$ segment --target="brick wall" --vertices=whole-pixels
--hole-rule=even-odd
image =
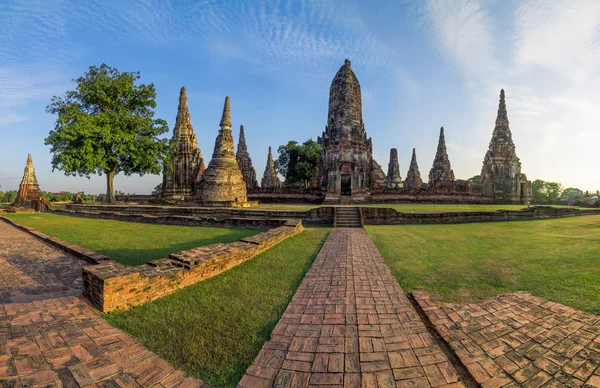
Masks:
[[[454,212],[432,213],[402,213],[390,208],[377,208],[365,207],[361,208],[364,225],[389,225],[412,224],[446,224],[480,222],[509,221],[517,221],[547,219],[589,215],[600,215],[600,211],[596,210],[582,210],[567,208],[555,208],[540,206],[530,208],[518,211],[508,211],[504,210],[484,212]]]
[[[289,220],[283,225],[233,243],[226,244],[218,243],[172,254],[168,258],[152,261],[143,266],[130,267],[110,260],[100,264],[83,268],[83,295],[102,311],[107,312],[143,304],[169,294],[174,291],[188,286],[227,270],[253,257],[285,239],[301,232],[303,228],[301,220]]]

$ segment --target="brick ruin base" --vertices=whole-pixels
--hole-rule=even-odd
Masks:
[[[482,222],[507,221],[522,221],[561,218],[568,217],[590,215],[600,215],[600,211],[596,210],[582,210],[567,208],[555,208],[543,206],[537,206],[516,211],[503,210],[483,212],[454,212],[432,213],[403,213],[391,208],[387,208],[365,207],[361,208],[363,221],[365,225],[392,225],[415,224],[448,224]]]
[[[130,267],[111,260],[98,265],[83,267],[83,294],[93,304],[103,312],[107,312],[143,304],[169,294],[178,289],[186,287],[225,271],[253,257],[285,239],[301,232],[303,228],[301,220],[289,220],[284,225],[229,244],[218,243],[172,254],[167,258],[152,261],[140,266]]]
[[[222,243],[212,244],[172,254],[167,258],[151,261],[141,266],[128,266],[115,262],[108,257],[42,233],[30,227],[22,225],[9,218],[0,216],[0,220],[8,223],[55,247],[93,265],[82,268],[83,285],[82,294],[96,307],[104,312],[140,305],[167,295],[178,289],[186,287],[225,271],[251,258],[284,240],[299,233],[304,229],[300,219],[280,221],[279,226],[264,232],[227,244]]]

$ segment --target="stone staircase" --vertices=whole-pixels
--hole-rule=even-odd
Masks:
[[[360,208],[356,207],[335,207],[335,216],[334,225],[335,227],[352,228],[363,228],[361,217]]]

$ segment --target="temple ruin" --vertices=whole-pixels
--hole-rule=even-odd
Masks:
[[[330,89],[328,117],[327,124],[322,135],[317,141],[322,148],[318,163],[318,184],[321,189],[326,192],[326,203],[340,203],[340,196],[349,196],[356,203],[365,202],[372,190],[384,188],[386,183],[386,177],[379,165],[372,157],[372,143],[371,138],[367,138],[362,116],[362,105],[360,83],[352,70],[350,61],[346,59],[344,64],[333,78]]]
[[[25,210],[38,211],[44,210],[42,202],[42,194],[35,173],[35,169],[32,162],[31,154],[28,154],[28,156],[25,167],[23,177],[19,186],[17,197],[14,203],[10,206],[9,211],[13,212],[17,212]]]
[[[388,170],[386,182],[386,189],[399,189],[403,187],[402,179],[401,178],[398,157],[398,153],[396,148],[392,148],[390,151],[390,158],[388,166]]]
[[[182,87],[180,93],[178,109],[171,144],[171,151],[168,165],[165,166],[163,176],[163,182],[161,195],[164,200],[171,201],[190,201],[194,200],[196,192],[196,185],[205,169],[204,159],[198,146],[196,136],[192,127],[190,114],[187,101],[186,88]]]
[[[220,123],[220,129],[217,137],[212,158],[208,166],[202,175],[198,184],[197,196],[197,200],[201,205],[206,206],[245,207],[250,205],[247,200],[246,187],[241,170],[238,165],[234,152],[234,143],[231,128],[232,125],[230,115],[230,99],[228,95],[225,100],[222,117]]]
[[[256,172],[252,164],[252,161],[248,152],[246,142],[244,130],[244,126],[240,124],[240,130],[238,146],[236,154],[236,159],[239,167],[242,173],[247,189],[257,188],[258,186],[256,175]]]
[[[272,154],[272,150],[270,146],[269,148],[267,162],[261,183],[261,187],[264,189],[268,189],[279,188],[281,185],[281,183],[274,166],[274,162]]]
[[[404,190],[418,190],[422,188],[423,182],[420,173],[417,161],[416,152],[415,148],[413,148],[411,162],[406,176],[406,180],[404,182]]]
[[[432,167],[429,173],[429,189],[434,190],[446,184],[450,184],[451,185],[455,178],[449,159],[447,152],[445,141],[444,128],[441,126],[440,131],[436,155],[435,156]]]
[[[482,195],[493,197],[496,201],[511,202],[521,202],[525,200],[530,200],[532,196],[532,186],[530,181],[528,181],[526,175],[521,173],[521,166],[520,159],[517,157],[508,120],[504,89],[501,89],[499,104],[495,125],[489,147],[484,159],[481,173]]]

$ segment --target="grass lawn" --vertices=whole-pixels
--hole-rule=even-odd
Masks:
[[[269,336],[315,258],[329,233],[329,228],[314,227],[306,229],[300,234],[286,240],[248,261],[230,270],[142,306],[126,311],[118,311],[102,316],[113,325],[131,334],[152,351],[171,362],[175,366],[215,386],[234,387],[241,378]]]
[[[484,204],[480,205],[476,204],[468,204],[464,205],[460,204],[378,204],[376,205],[370,205],[367,207],[393,208],[399,212],[414,213],[462,212],[492,211],[503,210],[520,210],[526,208],[526,205],[508,205]],[[553,207],[562,208],[568,208],[569,206],[552,205]]]
[[[422,290],[433,292],[438,299],[454,302],[462,302],[520,290],[589,312],[600,314],[600,216],[584,216],[564,219],[516,222],[481,223],[445,225],[367,226],[367,230],[402,287],[407,291]]]
[[[127,265],[139,265],[151,260],[163,258],[171,253],[219,242],[232,242],[260,232],[252,229],[237,229],[159,225],[95,219],[89,219],[43,213],[32,214],[3,214],[22,224],[30,226],[48,235],[57,237],[63,240],[108,256],[114,260]]]

